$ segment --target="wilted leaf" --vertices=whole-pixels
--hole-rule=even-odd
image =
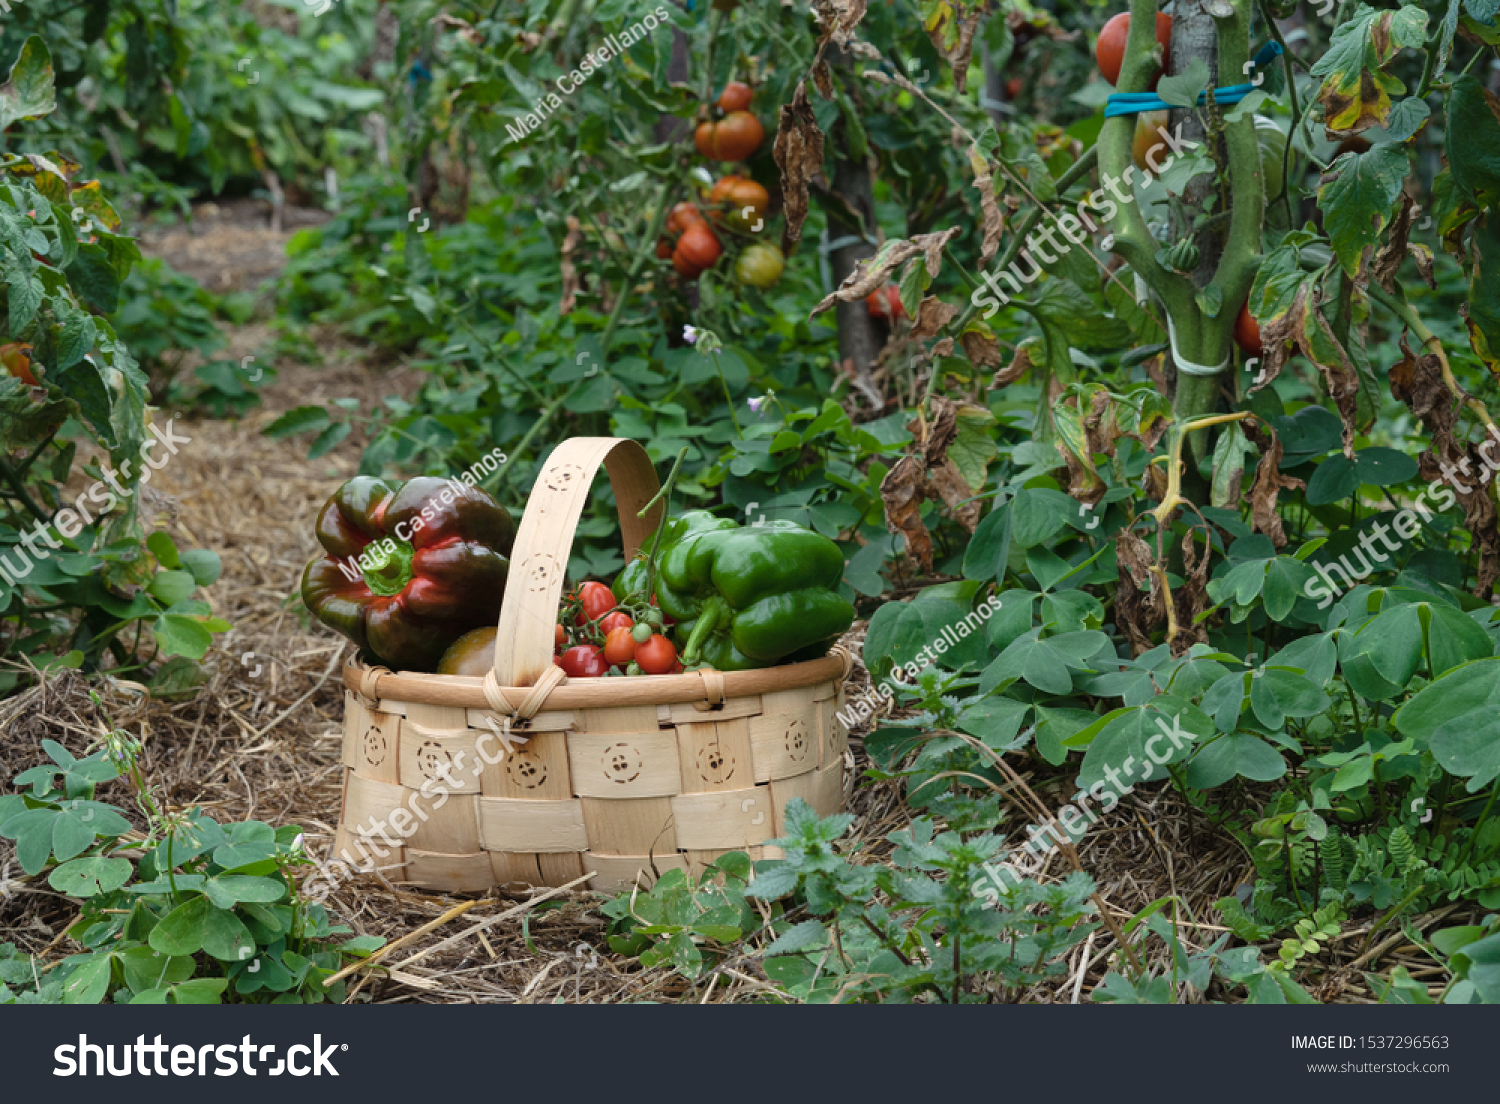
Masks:
[[[1217,507],[1236,508],[1241,498],[1243,478],[1248,457],[1256,455],[1256,450],[1246,437],[1238,423],[1231,423],[1220,435],[1214,449],[1212,471],[1211,504]]]
[[[773,147],[773,156],[781,175],[781,185],[786,222],[782,243],[783,252],[790,255],[801,236],[802,228],[808,213],[809,182],[822,171],[824,136],[818,126],[806,92],[805,81],[799,81],[791,102],[781,107],[779,123]]]
[[[987,159],[977,145],[972,145],[969,150],[969,163],[975,174],[974,186],[979,193],[983,222],[983,237],[979,262],[981,268],[989,263],[996,252],[1004,229],[1004,218],[996,201],[993,180]]]
[[[946,303],[934,296],[928,296],[921,301],[910,335],[914,338],[933,337],[959,314],[958,308]]]
[[[969,7],[960,0],[923,0],[920,7],[924,27],[935,48],[952,66],[956,91],[961,95],[964,91],[976,32],[991,8],[994,0],[979,0]]]
[[[1286,544],[1286,538],[1276,506],[1280,490],[1305,489],[1305,484],[1301,480],[1283,475],[1279,470],[1284,448],[1273,432],[1270,447],[1264,450],[1251,491],[1252,527],[1254,531],[1265,534],[1278,549]]]
[[[1399,144],[1383,144],[1363,153],[1348,153],[1339,158],[1325,175],[1318,194],[1319,207],[1323,211],[1325,228],[1345,272],[1352,277],[1358,270],[1364,251],[1378,242],[1410,168],[1407,152]]]
[[[1389,118],[1392,95],[1406,91],[1401,80],[1381,70],[1403,47],[1420,48],[1424,44],[1427,14],[1417,7],[1407,6],[1396,11],[1371,9],[1361,3],[1347,21],[1336,28],[1328,50],[1310,70],[1312,76],[1324,78],[1317,97],[1324,107],[1325,124],[1330,140],[1338,140],[1375,125],[1385,126]]]
[[[8,129],[15,122],[26,119],[34,119],[50,113],[55,108],[54,73],[50,54],[44,40],[38,35],[33,34],[25,40],[5,84],[0,86],[0,130]]]
[[[810,313],[810,318],[840,302],[852,302],[864,299],[872,292],[886,285],[891,272],[912,258],[919,256],[924,257],[928,275],[935,278],[940,270],[942,247],[961,231],[958,226],[945,231],[915,236],[910,239],[891,239],[884,243],[874,256],[858,263],[853,271],[835,291],[817,304]]]
[[[904,537],[908,553],[919,563],[924,571],[930,571],[932,562],[932,539],[920,516],[920,506],[925,499],[926,473],[922,460],[916,456],[909,455],[897,461],[880,485],[888,527]]]

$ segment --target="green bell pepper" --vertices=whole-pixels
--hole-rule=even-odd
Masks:
[[[836,592],[846,567],[843,555],[831,539],[783,520],[749,528],[733,527],[690,532],[661,554],[656,591],[662,610],[679,622],[676,630],[685,667],[705,663],[719,670],[740,670],[772,666],[790,655],[802,660],[825,652],[829,643],[852,624],[855,612],[851,603]]]
[[[693,532],[738,528],[733,520],[716,517],[705,509],[688,510],[678,517],[667,519],[664,524],[658,555]],[[613,582],[611,588],[617,601],[623,601],[630,593],[645,593],[648,573],[646,555],[651,549],[655,536],[654,532],[652,538],[646,541],[641,553],[624,568]]]

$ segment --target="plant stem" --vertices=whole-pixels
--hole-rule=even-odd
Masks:
[[[735,412],[734,403],[717,352],[712,352],[710,356],[714,363],[721,382],[730,416],[738,437],[742,440],[744,439],[743,432]]]
[[[689,447],[684,445],[680,450],[665,482],[656,495],[639,511],[637,516],[643,518],[650,509],[659,501],[664,501],[662,521],[657,527],[653,537],[652,546],[647,558],[647,576],[645,600],[648,604],[655,593],[657,566],[657,558],[670,514],[670,495]]]
[[[1465,865],[1473,851],[1480,830],[1489,816],[1498,796],[1500,796],[1500,778],[1492,788],[1488,799],[1474,827],[1466,844],[1460,866]]]
[[[664,182],[658,190],[650,223],[640,242],[624,279],[600,341],[602,353],[607,356],[615,332],[632,289],[648,257],[655,255],[651,245],[659,235],[666,216],[666,202],[670,194],[671,182]]]
[[[10,465],[8,461],[4,456],[0,454],[0,473],[12,487],[18,499],[35,518],[44,523],[50,523],[52,517],[42,510],[31,496],[22,478]]]

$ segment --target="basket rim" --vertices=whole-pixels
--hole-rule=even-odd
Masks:
[[[695,672],[670,675],[646,675],[627,678],[597,678],[566,681],[552,689],[541,709],[548,710],[708,702],[705,680]],[[377,700],[490,710],[481,678],[413,672],[379,672],[372,685]],[[724,699],[743,698],[776,691],[801,689],[827,682],[842,682],[853,662],[846,663],[847,652],[834,652],[827,656],[804,662],[743,671],[721,672]],[[365,675],[373,669],[352,660],[343,667],[343,685],[358,696]],[[530,687],[501,687],[502,694],[516,708],[532,692]]]

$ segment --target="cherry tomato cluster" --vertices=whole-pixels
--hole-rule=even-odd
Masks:
[[[564,605],[555,634],[555,661],[569,678],[676,673],[682,670],[674,644],[660,632],[671,621],[653,605],[619,604],[607,585],[588,581],[570,595]]]
[[[764,141],[764,127],[748,109],[753,90],[742,82],[730,81],[718,99],[715,118],[700,123],[694,136],[698,152],[713,160],[729,162],[744,160],[753,154]],[[676,273],[688,279],[696,279],[719,260],[725,250],[718,234],[696,205],[685,201],[674,206],[666,223],[666,234],[657,241],[656,256],[671,260]],[[755,233],[764,226],[770,199],[767,189],[747,176],[731,174],[722,177],[707,196],[711,223],[743,233]],[[766,289],[778,280],[785,260],[777,248],[765,242],[750,246],[750,260],[736,264],[736,277],[742,282]]]

